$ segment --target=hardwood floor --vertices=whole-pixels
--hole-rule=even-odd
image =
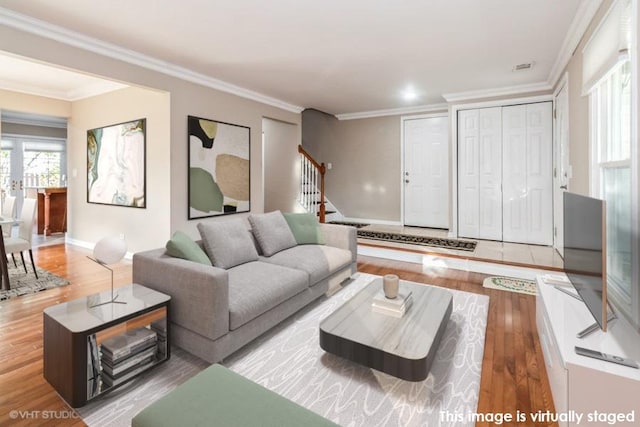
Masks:
[[[86,258],[90,251],[72,246],[56,245],[37,249],[34,253],[37,265],[69,280],[70,285],[0,303],[0,426],[12,425],[83,426],[83,422],[78,418],[71,418],[74,414],[42,376],[42,310],[51,305],[109,289],[109,273]],[[535,323],[535,297],[483,288],[482,281],[486,276],[481,274],[438,268],[426,268],[421,265],[359,256],[358,271],[379,275],[393,273],[404,279],[460,290],[488,295],[490,302],[478,409],[478,413],[504,413],[554,411]],[[114,280],[117,286],[131,283],[131,263],[124,261],[114,267]],[[504,426],[529,425],[534,423],[512,423],[504,422]],[[11,411],[19,411],[17,419],[11,418]],[[479,427],[490,426],[490,423],[477,423]]]
[[[34,250],[36,265],[69,280],[70,285],[57,288],[38,293],[0,302],[0,426],[10,425],[85,426],[83,422],[59,396],[43,377],[42,345],[43,311],[46,307],[83,296],[110,289],[110,276],[108,271],[86,258],[91,252],[74,246],[55,245]],[[114,266],[114,282],[117,287],[131,282],[131,263],[124,261]]]

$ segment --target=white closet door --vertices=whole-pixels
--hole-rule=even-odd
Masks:
[[[553,245],[553,219],[552,146],[552,102],[532,104],[527,106],[527,181],[528,191],[527,204],[528,230],[527,243]]]
[[[503,112],[503,237],[504,241],[550,245],[552,241],[552,141],[551,103],[534,104],[504,107]]]
[[[527,142],[526,105],[503,107],[503,234],[503,240],[514,242],[527,242],[527,211],[526,207],[527,191],[527,175],[526,171],[527,161]]]
[[[448,116],[404,120],[405,179],[404,220],[405,225],[409,225],[436,228],[449,228],[449,183]]]
[[[489,108],[479,110],[479,148],[478,152],[479,174],[479,231],[478,238],[494,240],[502,240],[502,194],[501,190],[502,178],[502,159],[501,155],[502,145],[502,116],[501,107]]]
[[[479,237],[479,165],[478,158],[479,136],[479,110],[466,110],[458,112],[458,236],[474,238]]]

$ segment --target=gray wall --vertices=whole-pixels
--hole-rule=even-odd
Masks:
[[[327,173],[327,193],[329,198],[346,217],[372,219],[386,221],[401,221],[401,136],[400,129],[401,121],[399,116],[342,121],[338,121],[338,143],[331,146],[324,161],[333,163],[333,169]]]
[[[319,162],[332,163],[334,169],[327,171],[326,186],[327,197],[346,217],[372,220],[398,222],[402,221],[401,214],[401,166],[401,123],[402,115],[340,121],[333,116],[314,110],[305,110],[302,114],[302,123],[303,145]]]

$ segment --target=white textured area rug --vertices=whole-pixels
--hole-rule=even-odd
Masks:
[[[477,409],[489,297],[453,290],[453,310],[428,378],[421,382],[408,382],[324,352],[319,345],[318,330],[319,322],[378,276],[359,273],[354,281],[333,296],[311,305],[225,360],[222,364],[257,383],[343,426],[454,426],[474,425],[461,422],[447,422],[443,414],[465,417]],[[102,397],[77,411],[89,426],[129,425],[131,418],[145,407],[204,368],[207,364],[177,349],[170,361],[141,377],[123,389]]]

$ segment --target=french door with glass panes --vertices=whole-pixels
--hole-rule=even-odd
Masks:
[[[0,162],[0,190],[2,203],[6,195],[16,196],[16,216],[20,212],[24,197],[35,197],[36,189],[44,187],[66,187],[66,164],[65,141],[56,139],[40,139],[24,137],[18,137],[3,135],[1,143]]]

